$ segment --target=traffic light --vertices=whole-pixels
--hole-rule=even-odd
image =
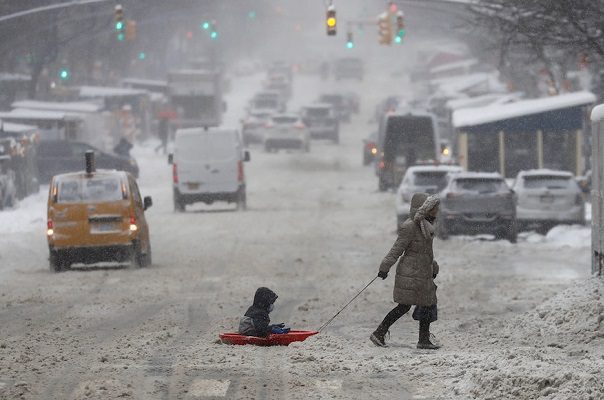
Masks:
[[[327,10],[326,15],[326,21],[327,35],[330,36],[335,36],[337,32],[337,25],[336,12],[335,8],[332,4]]]
[[[204,30],[209,30],[210,26],[210,22],[208,21],[204,21],[203,23],[202,21],[201,28]]]
[[[133,41],[136,39],[137,31],[137,25],[136,21],[130,20],[128,20],[126,24],[125,35],[125,39],[128,41]]]
[[[58,75],[61,81],[66,81],[70,79],[71,75],[70,71],[68,68],[64,67],[59,70]]]
[[[384,13],[379,16],[378,23],[379,43],[383,45],[390,45],[392,41],[392,24],[388,14]]]
[[[353,34],[352,32],[348,32],[347,35],[347,42],[346,46],[348,49],[352,49],[354,47]]]
[[[118,41],[124,41],[126,37],[125,34],[125,27],[126,29],[124,18],[123,8],[121,4],[115,5],[114,14],[114,28],[117,33],[117,37]]]
[[[396,18],[397,28],[397,33],[395,38],[395,42],[398,43],[402,43],[402,41],[404,37],[406,32],[405,29],[404,19],[404,15],[402,11],[398,11]]]
[[[216,21],[212,21],[210,25],[210,37],[213,41],[214,40],[218,38],[218,32],[216,26]]]

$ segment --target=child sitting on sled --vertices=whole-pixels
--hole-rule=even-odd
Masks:
[[[275,324],[271,325],[269,314],[273,310],[275,301],[278,297],[273,291],[265,287],[259,287],[256,291],[254,298],[253,304],[246,312],[240,321],[239,330],[239,334],[247,336],[266,337],[272,333],[287,333],[290,328],[286,328],[284,323]]]

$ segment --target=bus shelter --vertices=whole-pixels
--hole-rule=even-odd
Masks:
[[[583,174],[585,167],[585,145],[584,134],[587,121],[587,111],[596,100],[595,94],[588,92],[576,92],[551,97],[518,101],[506,104],[498,104],[482,107],[462,109],[453,112],[453,123],[457,144],[456,150],[460,165],[471,171],[496,171],[509,178],[515,177],[519,171],[538,168],[546,168],[569,171],[577,175]]]

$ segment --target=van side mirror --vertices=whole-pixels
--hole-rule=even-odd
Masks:
[[[168,155],[168,164],[171,165],[173,164],[173,155],[172,153]]]
[[[248,162],[251,161],[251,157],[250,152],[246,150],[245,152],[244,150],[244,162]]]
[[[153,197],[147,196],[145,198],[144,196],[143,202],[144,210],[146,210],[152,206],[153,205],[152,198]]]

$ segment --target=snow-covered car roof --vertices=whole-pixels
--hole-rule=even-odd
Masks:
[[[88,102],[53,102],[29,100],[19,101],[13,102],[11,106],[14,108],[55,111],[74,112],[88,113],[101,111],[103,107],[97,104]]]
[[[395,109],[397,111],[386,113],[385,116],[386,118],[393,117],[405,117],[412,116],[423,117],[427,117],[435,119],[435,115],[427,110],[416,108],[403,107]]]
[[[571,172],[567,171],[560,170],[542,169],[535,169],[531,170],[521,171],[518,173],[518,177],[531,176],[550,176],[571,177],[575,176]]]
[[[454,175],[454,180],[463,179],[495,179],[504,180],[503,176],[497,172],[461,172]]]
[[[55,182],[64,179],[73,179],[75,178],[86,179],[88,176],[84,170],[80,171],[72,172],[55,175],[54,178]],[[98,169],[94,172],[94,176],[116,176],[125,177],[128,172],[120,170],[108,169]],[[85,161],[82,161],[83,166]]]
[[[460,68],[468,68],[478,64],[479,62],[476,58],[466,59],[467,60],[456,61],[444,64],[431,68],[430,71],[431,74],[435,74],[448,71],[453,70]]]
[[[452,172],[462,172],[463,168],[461,166],[445,165],[417,165],[408,168],[406,173],[427,172],[437,171]]]
[[[594,122],[598,122],[604,120],[604,104],[601,104],[595,107],[594,107],[591,113],[591,120]]]
[[[592,92],[585,91],[571,93],[537,99],[523,100],[507,104],[463,109],[454,111],[453,116],[453,126],[457,128],[480,125],[493,122],[535,114],[567,108],[587,105],[592,104],[596,101],[596,97]]]
[[[302,107],[305,109],[320,108],[333,108],[333,105],[329,103],[325,103],[317,102],[318,103],[313,103]]]

